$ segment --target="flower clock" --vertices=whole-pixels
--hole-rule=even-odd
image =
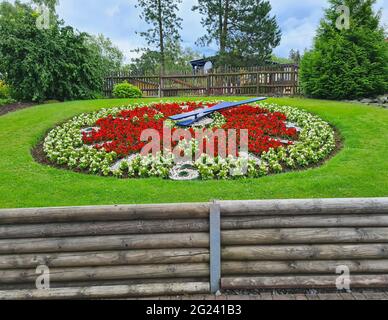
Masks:
[[[145,178],[152,177],[167,178],[175,180],[256,178],[267,175],[293,170],[297,170],[318,164],[330,156],[336,146],[335,133],[330,125],[318,117],[297,108],[272,104],[246,105],[214,113],[191,127],[183,128],[169,118],[174,115],[214,106],[215,102],[171,102],[134,105],[103,110],[90,114],[82,114],[51,130],[44,141],[44,152],[50,162],[76,171],[123,178]]]

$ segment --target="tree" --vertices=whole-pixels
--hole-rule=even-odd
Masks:
[[[43,5],[45,6],[53,12],[57,11],[56,10],[56,6],[59,4],[59,0],[32,0],[33,3],[39,5]]]
[[[193,7],[193,11],[198,11],[203,17],[201,21],[202,25],[206,28],[207,34],[199,39],[199,44],[204,45],[209,45],[214,42],[219,46],[217,65],[225,65],[246,66],[259,64],[271,59],[271,55],[274,48],[280,45],[281,33],[275,17],[271,17],[270,13],[272,8],[268,0],[198,0],[198,5]]]
[[[387,92],[388,88],[388,46],[384,39],[384,31],[380,24],[380,14],[373,11],[374,0],[329,0],[330,6],[325,13],[325,18],[322,20],[315,39],[313,49],[305,54],[301,63],[301,84],[305,94],[312,97],[332,99],[352,99],[376,95]],[[341,17],[337,10],[342,3],[350,8],[350,23],[349,28],[338,28],[338,22]]]
[[[183,48],[178,41],[173,45],[169,45],[168,49],[165,53],[165,73],[179,73],[190,72],[192,69],[188,61],[201,58],[200,54],[196,52],[189,48]],[[137,53],[142,53],[140,57],[132,59],[131,64],[127,67],[128,71],[138,74],[150,74],[154,75],[158,73],[160,69],[160,56],[159,52],[148,49],[137,49]]]
[[[297,50],[291,49],[289,56],[289,58],[291,61],[291,62],[296,64],[299,65],[301,60],[301,55],[299,50]]]
[[[140,35],[144,37],[149,45],[151,45],[155,47],[159,53],[160,67],[160,73],[164,74],[166,66],[166,45],[169,43],[174,43],[180,40],[179,29],[181,29],[181,23],[182,19],[177,16],[178,6],[183,0],[138,0],[138,6],[143,10],[140,17],[152,26],[150,29],[144,32],[140,32]]]
[[[90,36],[87,42],[91,50],[95,51],[95,54],[101,58],[100,67],[102,72],[105,76],[110,74],[121,70],[123,66],[124,62],[124,55],[122,51],[118,47],[114,45],[110,39],[105,37],[101,33],[97,36]]]
[[[294,62],[291,59],[277,56],[273,54],[271,57],[271,61],[279,64],[290,64]]]
[[[38,29],[36,23],[39,13],[30,5],[16,1],[14,5],[7,2],[0,3],[0,73],[4,75],[4,79],[11,87],[14,97],[20,100],[33,101],[42,101],[48,99],[55,99],[62,100],[92,98],[102,90],[103,74],[101,67],[101,57],[96,50],[91,50],[87,43],[90,36],[88,34],[76,31],[71,26],[65,26],[58,20],[52,21],[48,29]]]

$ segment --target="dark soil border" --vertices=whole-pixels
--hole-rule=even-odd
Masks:
[[[27,103],[15,102],[17,103],[7,104],[9,105],[0,106],[0,116],[6,115],[6,114],[14,112],[39,105],[36,103]]]

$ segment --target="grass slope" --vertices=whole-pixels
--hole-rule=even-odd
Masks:
[[[121,180],[81,174],[44,166],[34,162],[30,150],[44,136],[45,132],[59,123],[77,114],[97,110],[104,107],[117,106],[128,104],[129,100],[113,100],[79,101],[38,106],[0,117],[0,208],[56,206],[113,204],[155,203],[208,201],[212,199],[266,199],[299,198],[354,197],[375,197],[388,196],[388,110],[361,105],[338,102],[291,98],[283,98],[270,100],[279,104],[296,106],[317,114],[338,128],[344,140],[344,148],[340,153],[320,168],[271,176],[253,180],[177,182],[157,179],[133,180]]]

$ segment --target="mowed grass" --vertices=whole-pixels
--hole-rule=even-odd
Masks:
[[[180,182],[158,179],[123,180],[76,173],[71,171],[57,169],[36,163],[31,156],[31,148],[39,142],[47,131],[58,123],[84,112],[91,112],[104,107],[121,106],[142,100],[113,100],[77,101],[58,104],[42,105],[0,117],[0,208],[122,204],[128,204],[208,201],[214,199],[222,200],[309,198],[348,197],[381,197],[388,196],[388,110],[362,105],[337,102],[294,98],[270,99],[280,105],[292,105],[309,111],[318,115],[337,127],[343,138],[344,146],[341,152],[321,167],[298,172],[293,172],[256,179],[249,179],[229,181],[202,181]],[[231,100],[244,99],[232,97],[218,99]],[[187,98],[178,100],[194,100],[194,98]],[[148,98],[141,101],[153,101]]]

